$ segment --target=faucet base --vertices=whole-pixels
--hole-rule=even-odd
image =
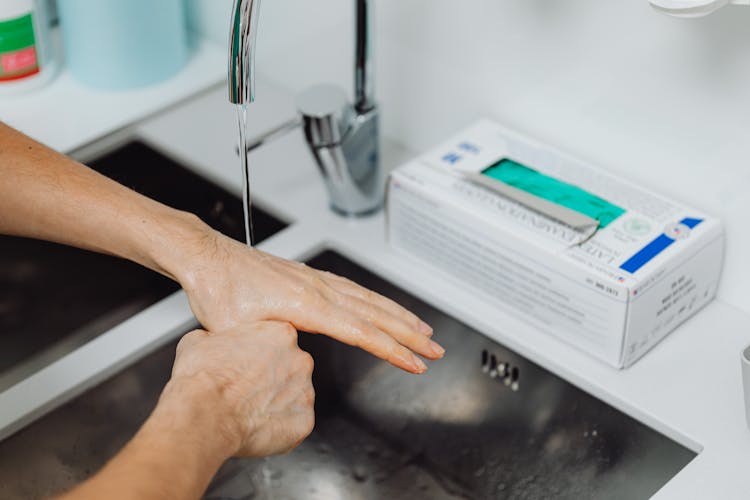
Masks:
[[[385,181],[379,158],[379,115],[377,107],[359,114],[347,103],[344,91],[333,85],[318,85],[300,95],[297,102],[302,118],[306,141],[323,177],[334,211],[348,215],[370,214],[381,208],[383,204]]]
[[[340,216],[347,218],[353,219],[357,219],[366,218],[374,215],[380,212],[384,207],[384,203],[381,202],[380,204],[370,209],[363,211],[354,213],[356,212],[346,211],[341,209],[335,205],[329,203],[329,208],[335,213]]]

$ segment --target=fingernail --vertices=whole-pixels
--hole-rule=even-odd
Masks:
[[[434,341],[430,341],[430,348],[433,353],[437,356],[442,357],[445,353],[445,349],[440,345]]]
[[[419,373],[423,373],[427,370],[427,366],[426,365],[421,359],[416,356],[412,354],[413,363],[415,367],[417,369]]]
[[[433,329],[426,323],[422,321],[420,321],[418,326],[419,330],[419,331],[428,336],[431,336],[433,333]]]

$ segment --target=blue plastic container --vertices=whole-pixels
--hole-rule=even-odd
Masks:
[[[85,83],[98,88],[115,90],[135,88],[159,82],[172,76],[182,68],[188,59],[189,51],[184,0],[58,0],[58,8],[63,38],[65,63],[74,77]]]

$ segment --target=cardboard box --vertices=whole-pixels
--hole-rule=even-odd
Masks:
[[[433,266],[456,284],[476,292],[478,296],[617,367],[629,366],[715,296],[722,265],[724,240],[721,222],[701,212],[644,189],[554,149],[538,143],[488,121],[482,121],[432,151],[393,171],[389,180],[387,206],[389,244]],[[595,224],[578,224],[562,217],[572,211]],[[563,215],[553,213],[557,206]]]

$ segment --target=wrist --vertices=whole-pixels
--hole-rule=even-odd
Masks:
[[[98,474],[72,492],[71,498],[193,498],[197,498],[205,490],[223,462],[236,452],[237,445],[232,443],[232,439],[221,431],[221,417],[213,413],[215,407],[209,384],[196,379],[190,383],[170,381],[165,388],[155,409],[133,439]]]
[[[179,378],[170,380],[163,391],[156,408],[141,431],[150,434],[149,439],[164,443],[167,447],[177,445],[184,448],[186,454],[201,457],[205,465],[218,466],[237,452],[241,440],[239,430],[234,428],[235,422],[231,415],[227,415],[222,402],[219,388],[206,376],[198,374],[187,378]]]
[[[169,213],[158,217],[158,224],[154,227],[150,227],[140,240],[144,242],[144,247],[142,251],[145,255],[144,260],[147,266],[183,284],[188,281],[198,261],[202,259],[206,254],[215,253],[217,246],[217,241],[221,235],[192,213],[169,209]]]

